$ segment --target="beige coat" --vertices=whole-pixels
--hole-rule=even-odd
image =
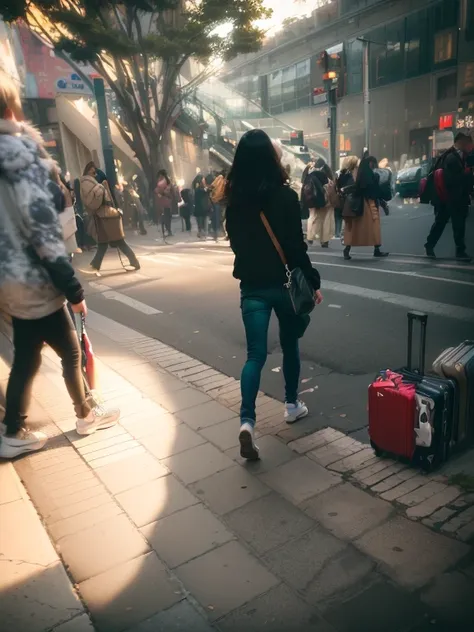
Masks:
[[[81,178],[81,199],[86,211],[89,216],[88,233],[99,243],[110,243],[119,241],[124,238],[124,233],[121,213],[111,205],[110,195],[106,187],[99,183],[91,176],[86,175]]]
[[[375,201],[364,199],[364,212],[361,217],[351,218],[345,218],[344,231],[344,242],[346,246],[377,246],[381,245],[381,238],[380,215],[379,209]]]

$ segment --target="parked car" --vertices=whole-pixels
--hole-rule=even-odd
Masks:
[[[421,164],[412,166],[404,169],[398,172],[396,182],[396,192],[403,198],[417,198],[419,193],[420,180],[428,175],[429,171],[429,163],[427,162]]]

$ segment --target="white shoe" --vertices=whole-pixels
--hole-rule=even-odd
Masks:
[[[296,404],[285,403],[285,408],[284,419],[286,423],[291,424],[308,415],[309,411],[306,405],[301,401],[297,400]]]
[[[25,429],[21,429],[14,437],[2,436],[0,440],[0,458],[14,458],[24,453],[37,451],[42,449],[46,444],[48,437],[44,433],[35,431],[35,432]]]
[[[244,458],[250,461],[254,461],[259,459],[259,450],[254,441],[254,427],[249,423],[246,422],[241,425],[239,434],[240,450],[240,455]]]
[[[86,418],[76,420],[76,430],[79,435],[90,435],[101,429],[105,429],[111,427],[116,424],[120,416],[120,412],[118,409],[108,410],[104,409],[102,406],[98,405],[90,412]]]

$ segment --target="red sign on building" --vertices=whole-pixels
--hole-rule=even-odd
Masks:
[[[444,114],[446,115],[441,115],[439,119],[439,130],[449,130],[453,128],[453,121],[454,119],[453,114]]]

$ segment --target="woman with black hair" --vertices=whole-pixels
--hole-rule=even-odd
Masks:
[[[172,218],[172,210],[174,194],[173,186],[166,170],[162,168],[157,175],[157,185],[155,189],[156,201],[161,222],[163,238],[165,238],[165,230],[168,236],[172,236],[171,224]]]
[[[386,257],[389,253],[381,251],[381,230],[379,204],[380,193],[379,186],[379,176],[374,171],[378,164],[376,158],[367,155],[360,163],[357,174],[354,198],[360,200],[360,204],[364,206],[361,216],[345,217],[344,241],[345,245],[344,252],[344,260],[351,260],[350,252],[352,246],[374,246],[374,257]]]
[[[196,219],[198,230],[198,239],[206,239],[208,230],[208,219],[211,208],[211,203],[209,193],[206,186],[206,179],[200,174],[198,174],[193,181],[194,205],[194,215]]]
[[[261,372],[267,358],[267,333],[273,309],[279,321],[280,341],[283,353],[283,373],[285,381],[285,420],[291,424],[308,414],[308,409],[298,398],[300,363],[298,342],[310,320],[295,315],[285,284],[287,280],[286,271],[264,223],[266,218],[287,259],[289,268],[300,267],[315,292],[316,303],[322,302],[319,273],[312,267],[302,233],[298,196],[288,185],[287,176],[269,137],[261,130],[255,129],[246,133],[240,140],[226,186],[226,225],[231,247],[235,255],[233,276],[241,281],[241,307],[247,342],[247,360],[242,372],[241,381],[242,402],[241,406],[240,451],[243,458],[254,461],[260,457],[254,441],[254,428],[256,421],[255,405],[260,383]]]

